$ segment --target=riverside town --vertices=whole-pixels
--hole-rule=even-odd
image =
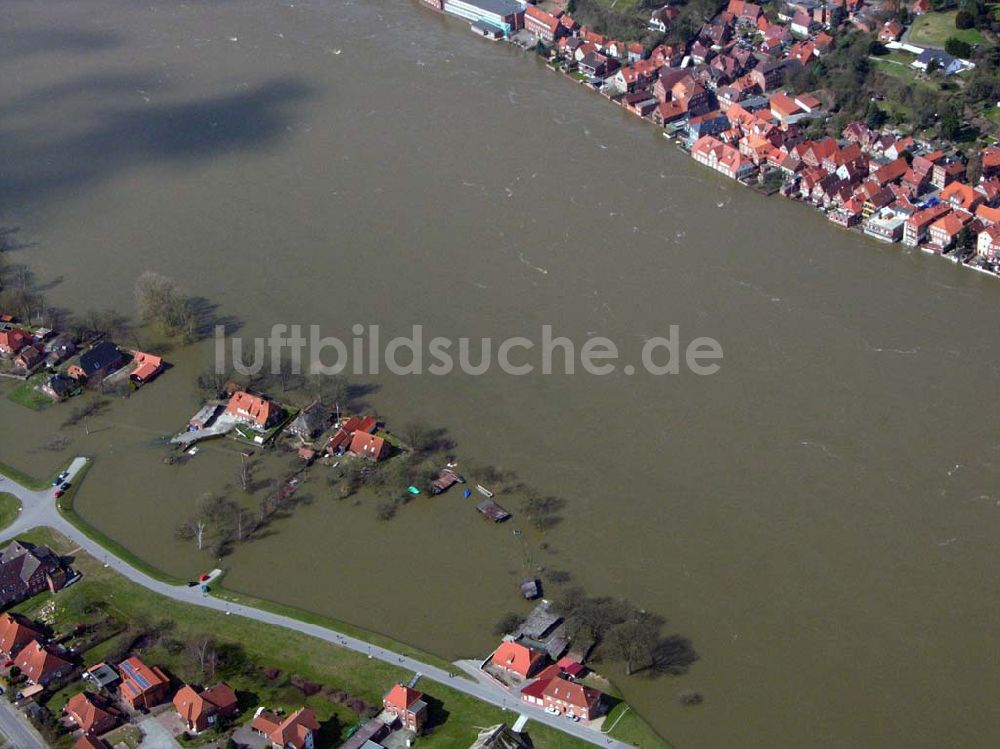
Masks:
[[[730,0],[714,11],[714,0],[655,5],[645,2],[603,5],[597,0],[545,0],[537,5],[511,0],[419,0],[431,8],[469,20],[475,33],[536,50],[549,66],[659,128],[696,161],[745,186],[801,201],[825,213],[832,225],[865,233],[879,242],[904,244],[997,276],[1000,263],[1000,79],[997,74],[999,17],[995,7],[962,0],[959,11],[938,10],[927,0],[776,0],[764,4]],[[922,32],[931,20],[945,31],[935,36]],[[903,86],[905,95],[885,96]]]

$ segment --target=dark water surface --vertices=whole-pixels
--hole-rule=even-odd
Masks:
[[[992,745],[1000,719],[996,542],[1000,526],[1000,440],[996,405],[998,282],[900,247],[886,248],[835,229],[800,206],[751,194],[683,158],[652,130],[518,52],[474,38],[463,26],[406,2],[322,3],[6,0],[0,7],[0,207],[29,246],[16,257],[33,265],[51,300],[70,308],[132,308],[132,285],[146,268],[171,275],[258,334],[275,322],[318,323],[345,336],[353,323],[379,323],[388,335],[422,323],[431,335],[534,335],[547,323],[564,335],[607,334],[627,352],[676,323],[685,337],[714,336],[726,353],[717,376],[379,377],[370,400],[391,423],[419,418],[448,428],[464,455],[517,470],[523,481],[568,500],[564,522],[543,539],[526,531],[533,561],[567,570],[594,592],[627,596],[668,617],[670,630],[691,637],[701,659],[681,678],[622,680],[627,695],[664,735],[681,747],[980,747]],[[505,529],[484,524],[457,495],[414,502],[389,524],[376,521],[371,502],[335,502],[318,482],[310,504],[228,559],[228,585],[352,621],[451,657],[484,653],[498,615],[517,606],[515,583],[525,572],[525,547]],[[238,459],[231,444],[212,445],[183,468],[164,466],[158,438],[182,426],[199,403],[193,380],[211,355],[208,346],[172,352],[176,367],[150,388],[98,418],[90,436],[77,429],[65,454],[40,449],[67,410],[33,414],[0,399],[0,457],[39,474],[77,451],[99,457],[77,500],[82,515],[156,565],[186,575],[210,562],[173,538],[173,528],[200,493],[234,481]],[[703,692],[706,704],[685,710],[675,698],[685,687]]]

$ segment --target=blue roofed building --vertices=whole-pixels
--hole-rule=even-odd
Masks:
[[[445,12],[466,19],[472,24],[482,28],[492,27],[500,31],[504,36],[508,36],[523,28],[524,10],[525,5],[517,0],[444,0],[443,8]]]

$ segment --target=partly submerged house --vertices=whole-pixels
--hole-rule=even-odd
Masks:
[[[329,423],[329,413],[327,409],[318,399],[302,410],[288,426],[288,431],[294,435],[305,441],[310,441],[324,431]]]
[[[383,438],[369,433],[360,431],[360,428],[354,435],[350,443],[349,452],[358,457],[363,457],[378,461],[386,457],[389,450],[388,446]]]
[[[98,344],[80,356],[79,364],[72,366],[67,373],[91,384],[98,384],[109,375],[118,370],[126,364],[126,357],[113,342],[105,341]]]
[[[281,410],[265,397],[252,395],[244,391],[237,391],[231,396],[225,412],[239,421],[260,430],[266,429],[273,424]]]
[[[137,386],[142,386],[150,381],[163,371],[163,362],[161,357],[143,352],[135,352],[133,360],[137,367],[129,374],[130,381]]]

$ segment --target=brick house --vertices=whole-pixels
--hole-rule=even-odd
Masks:
[[[529,678],[543,665],[546,657],[544,653],[513,641],[503,641],[491,658],[491,664],[499,668],[522,678]]]
[[[6,607],[46,590],[56,592],[64,586],[68,578],[68,573],[59,557],[46,547],[15,540],[0,550],[0,606]]]
[[[189,685],[182,687],[175,695],[172,702],[176,712],[190,732],[199,733],[215,725],[220,718],[227,718],[237,714],[238,700],[234,691],[227,683],[222,682],[201,692]]]
[[[131,657],[120,664],[119,669],[122,677],[122,681],[118,689],[120,697],[134,710],[150,709],[166,701],[170,690],[169,680],[162,670],[157,666],[149,667],[137,657]]]
[[[991,261],[996,261],[1000,255],[1000,224],[987,227],[978,234],[976,251],[978,256]]]
[[[752,70],[749,74],[750,77],[760,88],[764,92],[778,88],[782,83],[784,79],[784,63],[775,61],[763,63]]]
[[[17,655],[27,644],[34,640],[41,640],[45,637],[41,627],[22,616],[8,612],[0,616],[0,655],[5,659],[10,659]]]
[[[378,461],[383,459],[389,451],[388,445],[382,437],[357,430],[353,437],[348,451],[353,455]]]
[[[541,707],[554,714],[570,716],[574,716],[586,722],[599,716],[603,694],[596,689],[558,677],[540,678],[530,684],[521,691],[521,699],[526,703]]]
[[[18,328],[11,328],[13,329],[0,331],[0,353],[8,355],[16,354],[22,348],[30,343],[32,339],[30,335],[22,329]]]
[[[121,717],[120,712],[107,697],[89,692],[75,694],[67,703],[63,711],[69,719],[87,735],[100,735],[108,732],[118,725]]]
[[[37,640],[33,640],[22,649],[16,657],[14,663],[31,684],[45,686],[59,679],[67,677],[73,670],[74,666],[59,653],[53,649],[43,645]]]
[[[559,19],[551,14],[544,11],[534,5],[529,4],[525,6],[524,21],[524,29],[547,42],[552,42],[563,33],[563,27]]]
[[[161,357],[143,352],[135,352],[133,360],[137,367],[128,375],[131,382],[138,386],[144,385],[153,379],[163,371],[163,362]]]
[[[400,684],[397,684],[385,694],[383,700],[383,708],[394,716],[404,728],[411,731],[418,732],[422,729],[427,720],[429,708],[421,692]]]
[[[315,732],[320,729],[315,713],[311,708],[303,707],[282,721],[274,714],[265,710],[259,710],[251,725],[251,729],[257,733],[265,737],[271,749],[313,749],[315,742]]]
[[[908,218],[904,227],[903,244],[912,247],[917,247],[925,238],[930,225],[951,211],[950,205],[944,203],[940,203],[932,207],[926,208],[913,214]]]
[[[949,249],[953,245],[961,230],[973,219],[970,215],[955,211],[952,211],[930,225],[928,232],[930,243],[942,251]]]
[[[231,397],[226,408],[226,413],[235,418],[239,421],[261,430],[265,429],[273,423],[277,416],[278,410],[270,401],[263,397],[252,395],[244,391],[236,391]]]
[[[84,379],[91,383],[99,383],[110,374],[121,368],[125,363],[125,357],[116,345],[108,340],[100,343],[81,355],[78,368]],[[69,372],[72,376],[74,371]]]

